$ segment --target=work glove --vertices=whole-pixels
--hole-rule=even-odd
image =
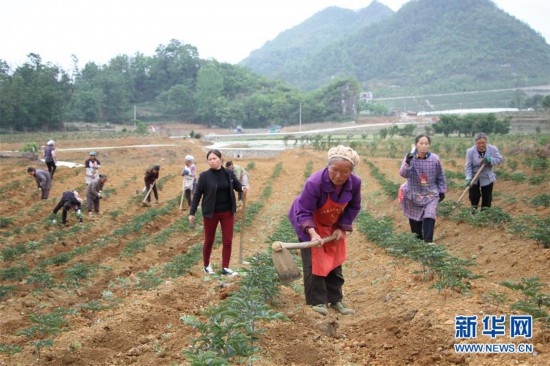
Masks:
[[[102,194],[100,193],[102,192],[98,193],[98,198],[101,199],[102,199]]]
[[[466,179],[466,187],[467,187],[471,184],[472,180],[473,179]]]
[[[439,202],[442,202],[445,198],[445,193],[439,193]]]
[[[412,153],[408,153],[406,156],[406,161],[405,161],[407,165],[411,165],[410,164],[414,156],[414,154]]]
[[[487,156],[483,159],[483,162],[488,164],[492,164],[492,160],[491,157]]]

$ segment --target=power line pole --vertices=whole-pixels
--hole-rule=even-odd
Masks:
[[[302,104],[300,101],[299,108],[299,130],[301,133],[302,129]]]

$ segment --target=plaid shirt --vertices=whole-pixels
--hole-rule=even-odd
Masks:
[[[416,221],[420,221],[424,218],[436,218],[436,211],[439,198],[439,193],[445,193],[447,189],[445,176],[438,156],[432,152],[428,157],[424,159],[413,158],[409,167],[406,163],[406,156],[403,160],[400,170],[400,175],[408,180],[403,186],[404,198],[400,206],[403,210],[405,216]]]

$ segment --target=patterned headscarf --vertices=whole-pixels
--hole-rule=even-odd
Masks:
[[[354,167],[359,164],[360,158],[358,154],[354,150],[349,147],[344,146],[340,145],[329,149],[328,154],[328,159],[335,158],[341,158],[349,161],[352,165]]]

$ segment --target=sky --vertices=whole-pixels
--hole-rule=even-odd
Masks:
[[[356,10],[367,7],[372,0],[175,0],[3,0],[0,15],[0,60],[5,60],[13,70],[28,60],[27,55],[33,53],[40,55],[43,63],[51,63],[69,71],[73,68],[72,55],[76,55],[80,69],[89,61],[104,65],[113,57],[123,54],[131,56],[138,52],[151,57],[159,45],[166,45],[173,39],[195,46],[201,59],[215,59],[221,62],[238,63],[269,40],[273,40],[278,34],[299,24],[318,12],[330,6]],[[547,18],[550,13],[550,0],[494,0],[497,6],[509,14],[526,23],[550,41],[550,23]],[[395,11],[409,0],[378,0]]]

